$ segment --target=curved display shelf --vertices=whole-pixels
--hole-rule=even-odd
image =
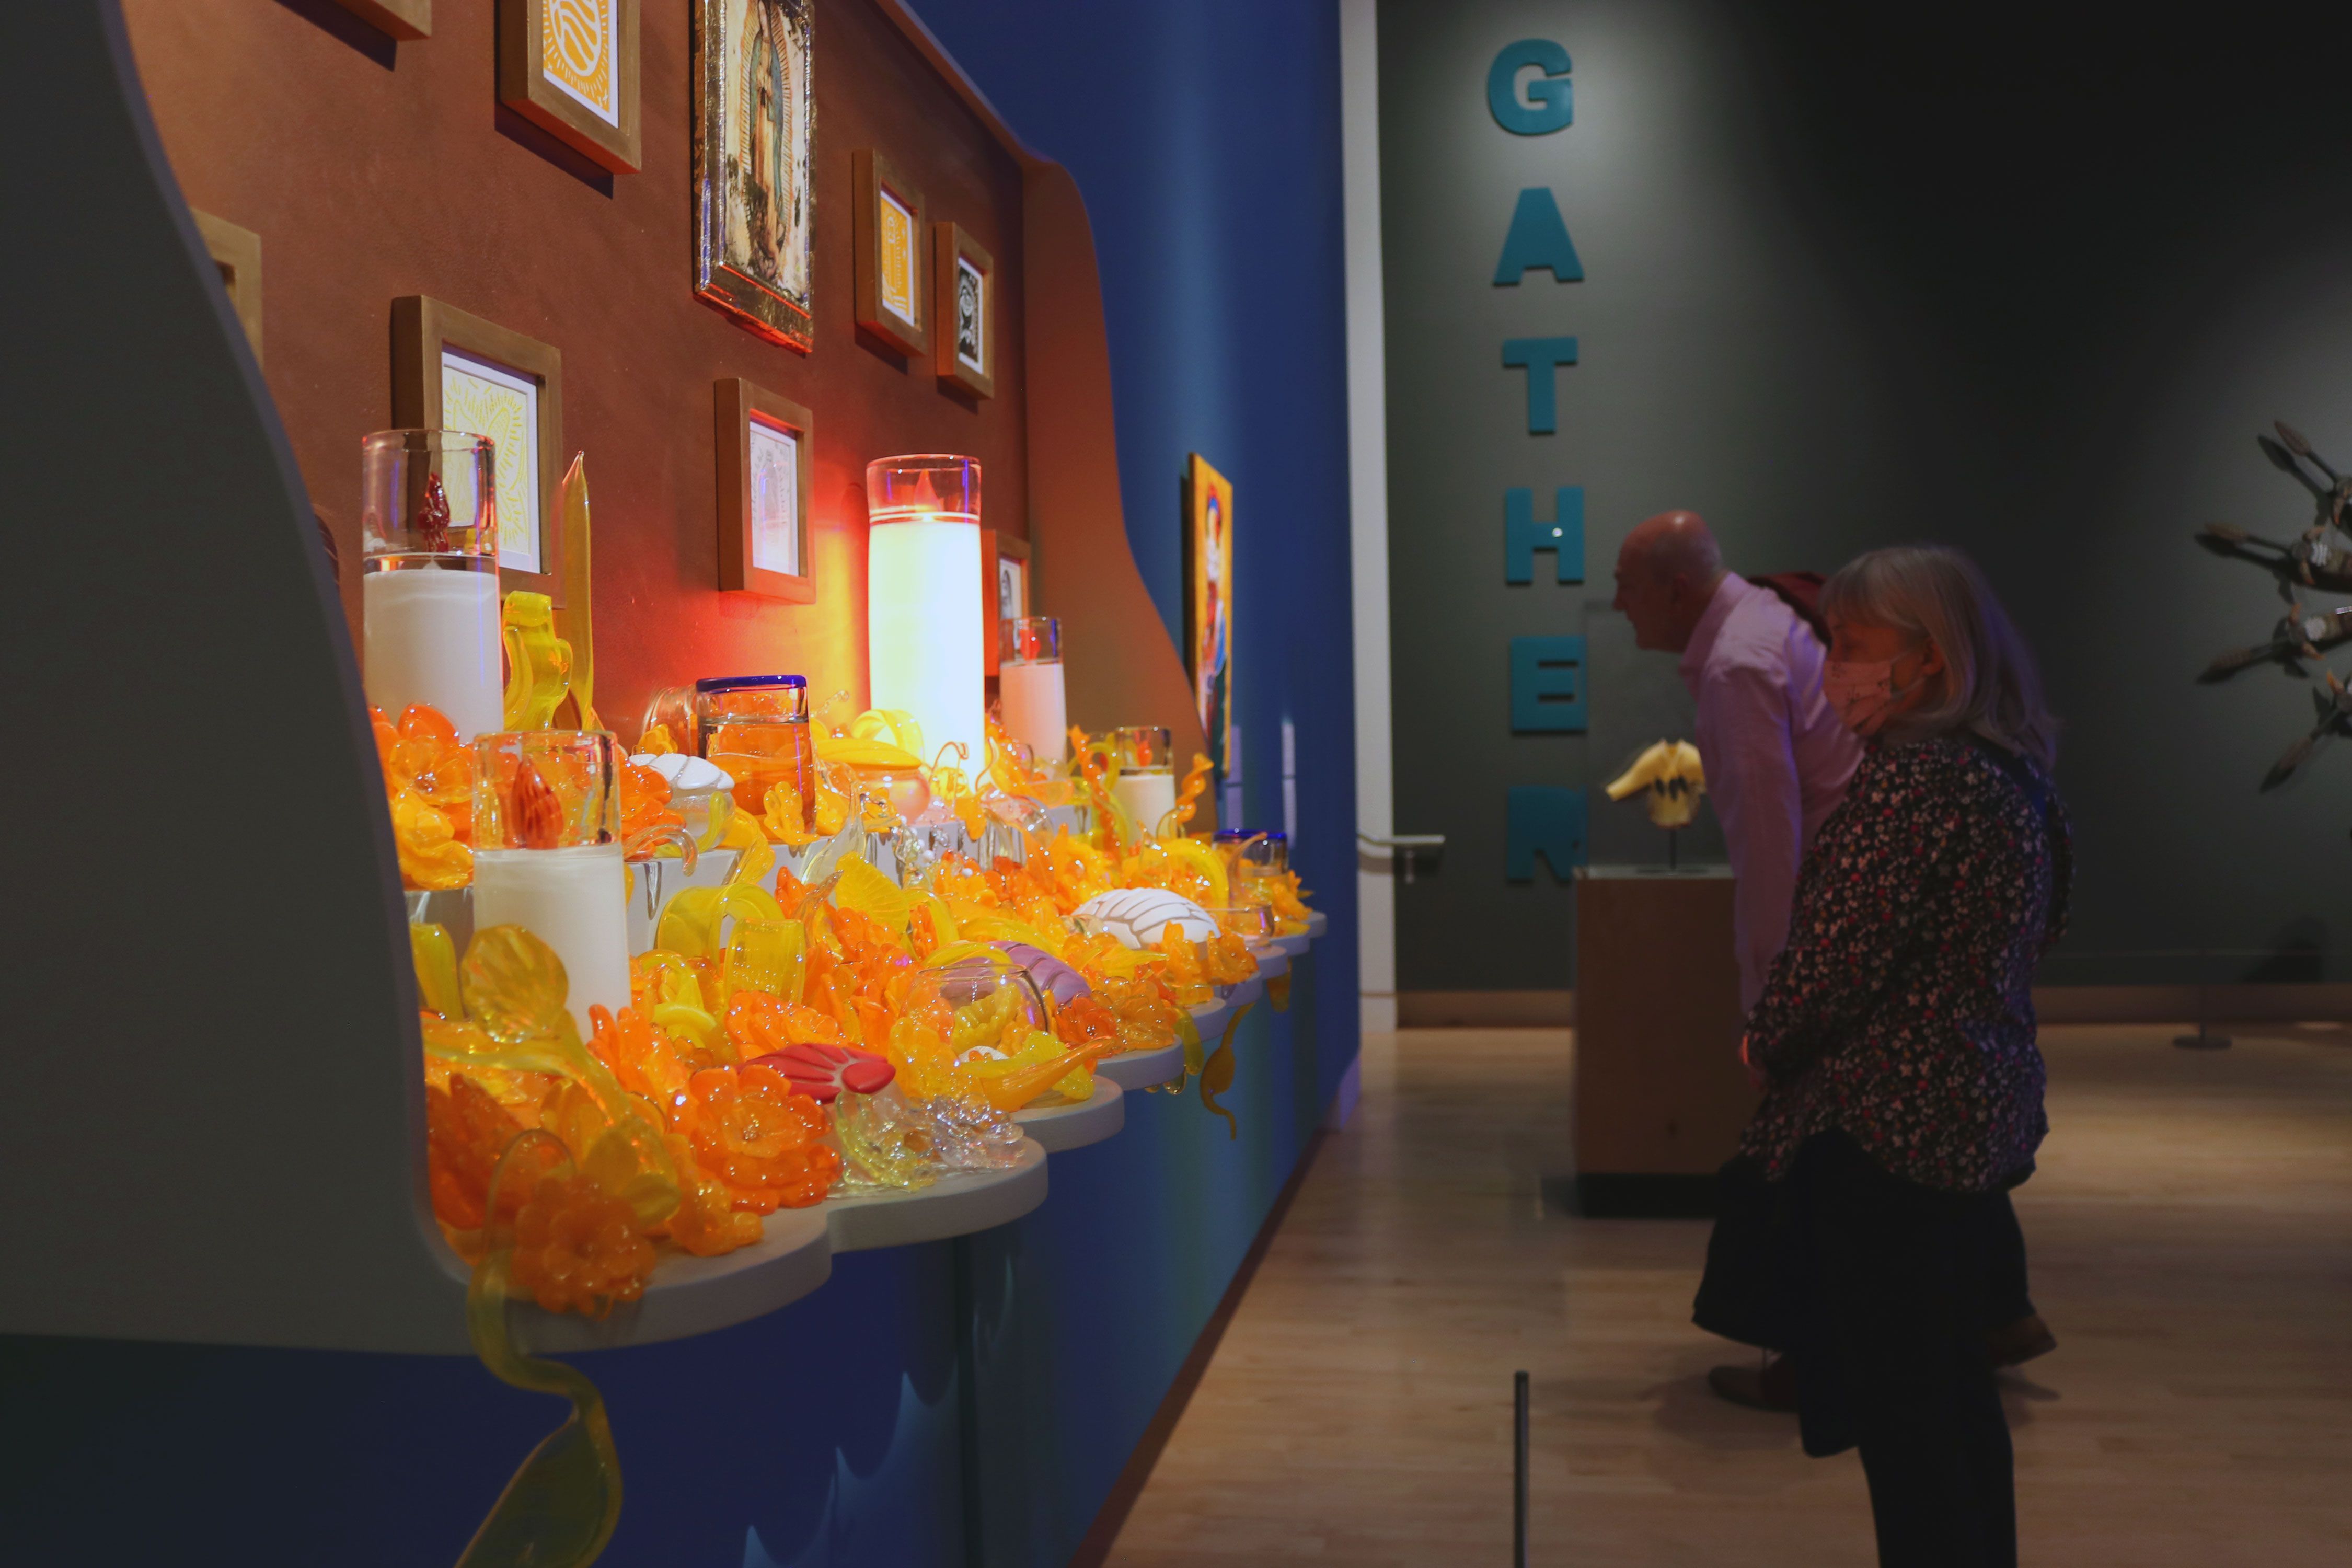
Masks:
[[[778,1211],[764,1217],[764,1239],[755,1246],[717,1258],[665,1257],[642,1299],[594,1321],[569,1313],[550,1314],[526,1303],[510,1308],[518,1341],[533,1352],[565,1353],[662,1342],[710,1331],[764,1315],[813,1292],[828,1279],[835,1254],[945,1239],[1004,1224],[1034,1210],[1047,1195],[1046,1150],[1034,1138],[1024,1138],[1018,1163],[1008,1170],[950,1175],[927,1188],[832,1198],[813,1208]],[[444,1252],[448,1304],[426,1341],[396,1348],[438,1353],[469,1354],[464,1308],[467,1275],[463,1263]]]
[[[1027,1108],[1013,1116],[1025,1133],[1050,1154],[1081,1147],[1110,1138],[1123,1128],[1125,1120],[1124,1090],[1118,1080],[1097,1073],[1092,1095],[1085,1101],[1066,1101]]]
[[[1328,931],[1328,915],[1321,911],[1310,911],[1308,919],[1308,929],[1307,935],[1310,940],[1319,940]]]
[[[595,1322],[571,1313],[550,1314],[530,1305],[510,1308],[519,1341],[536,1352],[570,1352],[678,1339],[719,1329],[772,1311],[814,1291],[829,1279],[835,1244],[824,1206],[779,1211],[764,1217],[764,1238],[758,1245],[717,1258],[665,1257],[644,1298]],[[450,1318],[450,1342],[431,1348],[455,1353],[469,1352],[463,1311],[465,1279],[460,1274]]]
[[[1046,1151],[1033,1138],[1024,1138],[1018,1163],[1006,1170],[950,1175],[922,1190],[830,1198],[814,1212],[824,1215],[834,1252],[849,1252],[939,1240],[986,1229],[1022,1217],[1042,1205],[1047,1193]]]
[[[1183,1046],[1180,1043],[1154,1050],[1130,1052],[1103,1059],[1095,1066],[1097,1080],[1108,1079],[1127,1090],[1138,1090],[1162,1085],[1176,1076],[1183,1065]]]

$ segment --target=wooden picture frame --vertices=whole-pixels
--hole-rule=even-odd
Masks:
[[[337,5],[398,41],[414,41],[430,37],[432,19],[432,0],[334,0]]]
[[[262,243],[258,234],[200,210],[191,209],[197,230],[216,269],[258,364],[263,355],[262,278]]]
[[[805,407],[740,378],[721,378],[715,385],[715,447],[717,465],[719,587],[724,590],[747,592],[795,604],[815,603],[817,593],[812,559],[813,418]],[[787,502],[792,515],[780,535],[775,510],[780,500]]]
[[[980,398],[992,397],[994,391],[997,281],[992,256],[955,222],[942,221],[933,224],[933,321],[936,325],[934,359],[937,380]]]
[[[983,623],[986,629],[985,675],[999,674],[1002,652],[1000,629],[1003,620],[1031,616],[1031,550],[1027,542],[992,529],[982,529],[982,566]]]
[[[393,301],[393,421],[404,428],[464,428],[498,441],[502,589],[546,594],[559,608],[564,604],[562,533],[558,498],[562,466],[561,354],[552,347],[428,297],[408,295]],[[471,424],[450,424],[453,416],[463,419],[466,407],[479,411],[475,423],[497,423],[499,429],[473,431]],[[513,467],[510,456],[518,444],[530,447],[526,463]],[[519,536],[535,544],[536,560],[515,543]],[[518,510],[530,514],[522,525],[511,521]],[[452,372],[463,379],[452,387]]]
[[[696,184],[695,292],[699,299],[760,336],[805,353],[814,350],[814,144],[812,0],[693,0],[693,164]]]
[[[641,167],[640,66],[640,0],[498,0],[498,94],[500,102],[604,168],[617,173],[635,173]]]
[[[856,324],[908,358],[922,358],[929,346],[926,321],[931,310],[924,276],[928,210],[922,195],[879,152],[865,148],[853,153],[853,220]]]

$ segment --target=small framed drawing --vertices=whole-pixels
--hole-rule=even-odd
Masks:
[[[984,634],[984,674],[996,675],[1000,667],[1000,623],[1030,616],[1030,547],[1026,542],[986,528],[982,531]]]
[[[812,421],[807,409],[740,378],[724,378],[716,383],[716,440],[719,588],[752,593],[793,603],[813,603],[817,597],[811,558]]]
[[[616,172],[635,172],[642,165],[639,91],[640,0],[498,0],[498,91],[500,101],[603,167]]]
[[[863,149],[853,153],[853,232],[856,284],[856,323],[906,356],[921,357],[928,348],[926,320],[929,308],[924,286],[921,237],[926,231],[924,198],[879,153]]]
[[[811,0],[694,0],[694,153],[697,219],[695,289],[697,296],[757,334],[806,353],[813,346],[813,115]]]
[[[496,447],[500,585],[504,589],[540,592],[562,606],[561,524],[555,507],[562,458],[562,362],[558,350],[430,298],[409,295],[393,301],[393,420],[398,427],[455,429],[490,437]]]
[[[992,259],[958,224],[944,221],[933,225],[934,321],[940,325],[934,363],[939,381],[983,398],[993,396],[995,286]]]
[[[261,239],[256,233],[200,210],[190,209],[196,226],[258,363],[262,356],[262,302]]]

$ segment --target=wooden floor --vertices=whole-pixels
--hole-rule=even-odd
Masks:
[[[1740,1352],[1686,1321],[1706,1231],[1703,1223],[1580,1220],[1545,1205],[1543,1179],[1565,1171],[1570,1035],[1528,1031],[1425,1031],[1367,1038],[1361,1109],[1319,1157],[1109,1558],[1115,1568],[1184,1563],[1507,1564],[1510,1376],[1523,1367],[1535,1378],[1532,1562],[1557,1565],[1864,1565],[1874,1561],[1856,1459],[1807,1460],[1789,1418],[1736,1409],[1708,1394],[1705,1370]],[[2168,1029],[2076,1027],[2046,1031],[2053,1133],[2018,1205],[2032,1251],[2033,1292],[2062,1347],[2006,1382],[2016,1443],[2023,1561],[2074,1568],[2344,1568],[2352,1563],[2352,1032],[2339,1026],[2244,1032],[2226,1054],[2176,1051]]]

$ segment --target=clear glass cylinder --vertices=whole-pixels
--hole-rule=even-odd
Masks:
[[[970,457],[944,454],[914,454],[878,458],[866,466],[868,521],[877,523],[914,519],[953,520],[977,523],[981,515],[981,464]]]
[[[1032,616],[1002,620],[1000,624],[1000,663],[1058,662],[1061,658],[1058,619],[1049,616]]]
[[[1288,850],[1286,834],[1277,830],[1221,829],[1214,836],[1214,847],[1244,874],[1274,874],[1288,870]]]
[[[816,798],[814,742],[810,726],[806,679],[801,675],[786,674],[705,679],[695,683],[695,743],[698,752],[733,777],[736,805],[757,816],[764,813],[767,792],[779,784],[790,783],[800,795],[803,831],[814,831]]]
[[[620,750],[614,737],[604,731],[533,731],[488,733],[477,738],[473,823],[476,850],[545,850],[620,843],[620,816],[617,784]]]
[[[966,767],[982,766],[985,757],[984,658],[990,636],[981,584],[980,464],[970,457],[915,455],[879,459],[867,467],[868,543],[868,664],[870,704],[878,709],[905,710],[915,718],[933,755],[922,759],[928,765],[950,743],[961,744]]]
[[[362,486],[363,679],[369,700],[394,719],[413,702],[433,706],[467,738],[503,726],[503,692],[498,577],[495,449],[488,437],[442,430],[389,430],[363,437]]]
[[[1167,728],[1155,726],[1130,726],[1115,729],[1112,732],[1112,743],[1116,759],[1121,771],[1171,771],[1173,765],[1171,731]]]

